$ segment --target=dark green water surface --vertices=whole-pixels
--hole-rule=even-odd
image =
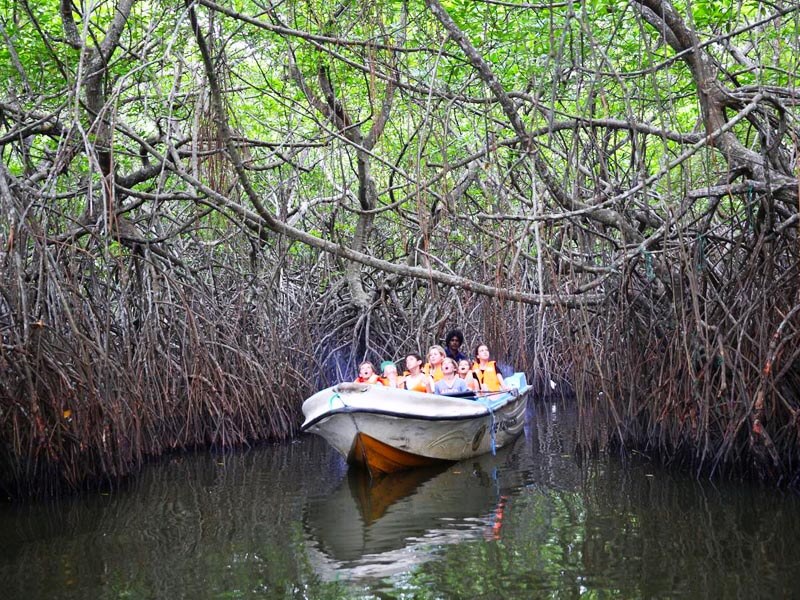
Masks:
[[[349,470],[322,439],[306,435],[296,442],[222,455],[210,453],[173,457],[146,467],[133,481],[113,491],[23,506],[0,505],[0,598],[312,598],[782,598],[800,595],[800,503],[794,495],[744,484],[700,482],[641,463],[624,465],[614,459],[601,459],[579,466],[573,455],[575,434],[571,412],[558,405],[538,405],[530,410],[525,434],[510,449],[442,469],[410,472],[372,482]]]

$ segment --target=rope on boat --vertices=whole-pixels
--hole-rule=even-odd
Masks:
[[[475,395],[477,398],[482,399],[487,398],[491,396],[498,396],[506,394],[513,393],[509,390],[500,390],[496,391],[486,391],[476,392]]]
[[[348,405],[345,402],[338,391],[335,391],[328,401],[329,405],[329,410],[333,408],[333,403],[337,398],[344,408]],[[372,470],[368,466],[368,462],[366,456],[366,450],[362,443],[361,450],[361,457],[364,464],[367,468],[370,478],[371,482],[373,478]],[[361,433],[357,422],[353,413],[350,413],[350,418],[357,436]]]
[[[334,393],[329,400],[329,409],[332,409],[334,400],[339,399],[342,403],[344,406],[344,401],[342,400],[340,395],[338,392],[334,392]]]
[[[519,396],[520,390],[517,388],[509,388],[511,389],[492,391],[483,391],[475,393],[475,398],[480,401],[481,400],[491,400],[491,397],[497,396],[508,395],[515,397]]]
[[[496,421],[495,416],[495,412],[489,401],[483,401],[483,403],[489,412],[491,418],[490,427],[490,447],[492,455],[496,455],[496,426],[495,428]],[[483,398],[480,400],[484,400]]]
[[[490,442],[491,452],[494,457],[496,454],[496,437],[495,416],[494,411],[488,404],[487,407],[491,415],[490,438]]]
[[[490,447],[492,455],[496,456],[496,435],[497,431],[495,426],[496,422],[495,416],[495,412],[491,404],[490,396],[496,396],[506,394],[510,394],[515,397],[519,395],[519,390],[512,388],[513,389],[487,392],[481,393],[478,397],[481,402],[485,405],[491,416],[490,431]]]

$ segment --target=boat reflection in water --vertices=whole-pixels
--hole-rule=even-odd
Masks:
[[[501,533],[503,510],[508,492],[524,484],[520,470],[503,468],[514,459],[514,448],[525,441],[523,435],[512,445],[498,451],[496,456],[489,454],[449,465],[397,472],[373,480],[363,469],[351,469],[333,493],[326,497],[310,499],[305,506],[304,523],[309,556],[319,575],[326,579],[356,579],[384,577],[403,572],[431,559],[440,545],[464,542],[473,539],[496,539]]]

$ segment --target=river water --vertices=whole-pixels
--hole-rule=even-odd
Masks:
[[[658,469],[643,460],[625,464],[613,457],[580,463],[574,457],[575,435],[573,412],[560,404],[538,404],[530,409],[525,432],[511,448],[442,469],[409,472],[371,481],[350,470],[320,437],[304,436],[295,442],[224,454],[204,453],[174,456],[145,467],[135,479],[111,491],[22,506],[0,506],[0,598],[312,598],[619,598],[782,598],[800,594],[800,503],[795,495],[738,483],[710,483]]]

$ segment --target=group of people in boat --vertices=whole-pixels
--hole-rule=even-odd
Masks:
[[[472,362],[461,350],[464,339],[461,331],[455,330],[449,332],[446,338],[446,346],[434,345],[429,348],[426,363],[418,353],[408,354],[405,358],[405,371],[400,375],[396,364],[391,361],[381,362],[379,374],[372,362],[365,361],[359,365],[359,373],[354,382],[381,385],[414,391],[444,395],[452,395],[473,392],[493,392],[507,389],[501,373],[495,361],[491,360],[488,346],[483,343],[477,344]]]

